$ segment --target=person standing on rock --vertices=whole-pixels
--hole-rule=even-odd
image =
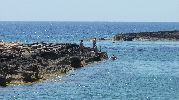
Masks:
[[[93,48],[97,47],[96,46],[96,38],[94,38],[93,41]]]
[[[84,52],[84,48],[83,41],[82,39],[80,42],[80,54]]]
[[[96,53],[97,53],[97,47],[96,42],[96,38],[94,38],[93,41],[93,48]]]

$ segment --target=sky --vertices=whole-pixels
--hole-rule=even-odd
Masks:
[[[121,22],[179,22],[179,0],[0,0],[0,21],[100,21]]]

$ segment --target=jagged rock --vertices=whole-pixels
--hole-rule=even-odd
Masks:
[[[23,81],[26,82],[33,82],[38,80],[40,78],[35,75],[37,73],[31,72],[25,72],[27,73],[23,73]]]
[[[22,52],[22,56],[26,57],[27,58],[31,57],[31,53],[27,50],[24,50],[23,54]]]
[[[75,68],[79,68],[82,67],[81,61],[80,57],[73,57],[69,60],[71,60],[71,66]]]
[[[85,65],[95,61],[100,61],[107,58],[105,54],[106,53],[99,53],[96,55],[92,48],[89,48],[85,47],[84,50],[83,54],[80,53],[79,45],[75,44],[68,44],[70,43],[65,44],[41,43],[26,44],[6,43],[1,43],[0,41],[0,74],[7,75],[8,75],[8,78],[4,77],[5,78],[1,78],[1,83],[2,85],[9,82],[23,80],[21,81],[28,82],[33,82],[38,80],[45,77],[42,77],[46,74],[56,72],[66,73],[70,70],[74,68],[79,68],[84,66]],[[16,75],[19,77],[14,77],[12,76]]]
[[[6,82],[6,78],[5,77],[0,75],[0,86],[5,87],[7,86]]]
[[[50,59],[54,60],[59,58],[59,55],[54,52],[50,51],[52,52],[42,52],[41,51],[40,56],[46,59]]]
[[[97,54],[99,55],[101,59],[108,59],[108,56],[106,52],[101,52]]]

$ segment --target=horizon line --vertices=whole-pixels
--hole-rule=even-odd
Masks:
[[[109,23],[107,22],[112,23],[116,23],[114,22],[119,23],[121,22],[122,24],[123,22],[126,23],[179,23],[179,21],[73,21],[63,20],[65,21],[59,20],[0,20],[0,22],[100,22],[98,23],[102,22],[106,22]]]

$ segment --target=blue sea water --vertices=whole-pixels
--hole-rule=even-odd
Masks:
[[[53,78],[40,83],[36,83],[31,85],[25,85],[11,86],[4,88],[0,87],[0,99],[15,100],[31,100],[35,99],[42,100],[50,99],[63,100],[114,100],[112,99],[121,100],[179,100],[179,41],[136,41],[130,42],[114,41],[109,40],[105,41],[97,41],[97,45],[102,47],[102,51],[106,51],[110,56],[114,54],[118,59],[114,61],[110,60],[103,61],[99,63],[95,63],[68,73],[67,75],[56,77]],[[98,37],[113,37],[116,33],[135,32],[154,31],[175,30],[179,30],[179,23],[139,23],[97,22],[0,22],[0,41],[13,41],[26,43],[39,42],[43,41],[46,42],[53,42],[57,43],[61,42],[78,43],[81,38],[87,40],[91,38]],[[89,41],[84,41],[86,46],[91,46],[92,43]]]

